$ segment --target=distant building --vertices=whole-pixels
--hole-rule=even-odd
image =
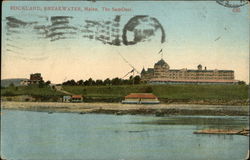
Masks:
[[[33,73],[35,74],[30,74],[30,79],[21,81],[20,84],[23,85],[27,85],[25,86],[32,84],[40,84],[38,83],[43,82],[43,76],[42,78],[41,73]]]
[[[146,70],[143,68],[141,72],[141,81],[146,82],[154,84],[234,84],[238,83],[238,81],[234,79],[234,71],[232,70],[216,70],[218,69],[211,70],[207,70],[206,66],[203,70],[201,63],[199,66],[198,64],[197,69],[170,69],[170,66],[162,59],[155,63],[154,68],[149,68]]]
[[[158,99],[154,94],[150,93],[132,93],[130,94],[126,96],[125,95],[125,100],[122,101],[123,104],[159,104],[159,100]]]
[[[22,80],[20,83],[21,86],[28,86],[30,84],[28,79],[26,80]]]
[[[30,83],[33,84],[38,84],[43,81],[43,79],[41,75],[41,73],[33,73],[35,74],[30,74]]]
[[[67,103],[71,101],[71,96],[63,96],[63,102]]]
[[[75,103],[79,102],[83,102],[83,96],[81,95],[74,95],[70,96],[72,95],[66,95],[68,96],[63,96],[62,101],[62,102],[67,103],[71,102]]]

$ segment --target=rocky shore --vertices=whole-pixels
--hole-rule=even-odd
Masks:
[[[146,105],[127,104],[115,103],[72,103],[50,102],[1,102],[1,109],[16,110],[36,111],[43,112],[53,113],[54,112],[63,112],[84,114],[89,113],[113,114],[118,115],[130,114],[133,115],[153,115],[157,116],[176,115],[203,115],[226,116],[245,116],[249,115],[249,106],[241,106],[219,105],[207,105],[185,104],[168,104]]]
[[[220,99],[206,99],[202,100],[186,99],[173,99],[163,98],[159,98],[159,99],[162,104],[171,105],[180,104],[184,104],[207,105],[224,105],[243,106],[249,106],[249,99],[234,99],[230,100]],[[18,96],[3,96],[1,97],[2,101],[15,102],[45,102],[43,103],[50,102],[62,102],[62,98],[60,96],[58,97],[51,97],[47,96],[45,97],[35,96],[22,95]],[[125,99],[122,97],[111,97],[107,98],[95,97],[84,97],[84,103],[120,103],[120,102]],[[68,92],[62,91],[66,93]]]

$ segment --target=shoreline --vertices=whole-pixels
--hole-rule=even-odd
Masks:
[[[232,100],[214,99],[193,100],[191,99],[174,99],[162,98],[158,98],[161,103],[159,104],[170,105],[181,105],[185,104],[194,105],[220,105],[245,106],[249,106],[249,99],[236,99]],[[44,98],[42,101],[41,97],[35,97],[24,95],[20,95],[18,96],[2,96],[1,98],[3,102],[42,102],[46,103],[55,102],[59,103],[62,102],[62,99],[58,98],[54,99],[54,98],[44,100]],[[81,103],[112,103],[116,104],[121,102],[123,99],[122,97],[110,98],[85,97],[83,102]]]
[[[53,113],[53,112],[62,113],[75,113],[84,114],[88,113],[105,114],[126,115],[124,114],[135,115],[153,115],[157,116],[176,115],[199,115],[210,116],[208,115],[215,116],[249,116],[249,106],[237,106],[215,105],[208,105],[186,104],[158,104],[154,105],[132,104],[110,103],[73,103],[51,102],[11,102],[3,101],[1,104],[1,109],[6,110],[16,110],[33,111]]]

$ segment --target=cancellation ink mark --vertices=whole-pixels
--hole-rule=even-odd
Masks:
[[[225,7],[232,8],[238,8],[243,6],[247,4],[249,2],[246,0],[233,1],[231,0],[232,1],[228,0],[216,0],[217,3]]]
[[[90,20],[85,20],[83,25],[76,25],[70,22],[75,18],[71,16],[62,16],[42,17],[45,18],[46,23],[47,24],[35,21],[31,22],[26,22],[17,18],[13,17],[6,17],[7,23],[7,35],[18,33],[24,33],[21,30],[31,26],[31,29],[37,33],[37,38],[43,38],[51,40],[49,41],[54,41],[71,38],[75,38],[77,35],[82,34],[82,37],[95,40],[100,41],[105,44],[120,46],[123,42],[124,45],[132,45],[141,42],[150,41],[157,31],[161,31],[161,43],[165,42],[165,32],[162,26],[157,19],[152,17],[146,16],[136,16],[130,19],[122,29],[120,25],[121,17],[122,16],[118,15],[113,19],[104,21],[104,20],[100,21]],[[130,38],[128,34],[130,31],[134,36],[131,41]]]
[[[46,38],[50,38],[50,41],[54,41],[62,39],[72,38],[72,35],[76,35],[78,31],[77,32],[78,28],[70,24],[70,20],[74,19],[73,18],[72,16],[53,16],[50,18],[51,24],[51,25],[45,27],[45,36]]]
[[[220,38],[221,40],[221,36],[217,37],[214,41],[218,41]]]
[[[103,21],[85,20],[85,24],[86,23],[83,27],[82,31],[84,39],[85,38],[93,39],[99,41],[100,41],[104,44],[114,45],[118,46],[121,45],[121,41],[120,24],[120,15],[117,15],[113,20]]]
[[[29,46],[28,39],[32,39],[32,43],[34,47],[41,47],[40,43],[42,42],[46,43],[70,39],[82,38],[99,41],[105,44],[118,46],[125,45],[132,45],[136,44],[140,42],[150,41],[154,37],[160,34],[160,43],[165,42],[165,32],[162,26],[156,18],[145,15],[137,16],[132,17],[126,24],[125,26],[120,26],[121,20],[121,16],[117,15],[113,18],[105,20],[84,20],[80,24],[78,20],[71,16],[53,16],[49,17],[45,16],[34,15],[26,17],[22,16],[10,16],[5,18],[6,22],[6,42],[7,40],[6,51],[8,53],[14,53],[22,55],[27,55],[26,50],[29,50]],[[44,53],[28,55],[29,59],[43,59]],[[128,35],[132,33],[132,39],[130,35]],[[42,49],[37,49],[38,51]]]
[[[44,55],[46,53],[43,53],[40,49],[36,50],[35,54],[29,52],[31,43],[26,43],[29,41],[28,39],[32,40],[33,47],[39,47],[40,45],[40,41],[36,41],[39,39],[39,34],[37,34],[35,27],[38,26],[42,26],[41,23],[45,23],[44,24],[48,21],[48,17],[42,16],[44,17],[38,16],[28,16],[28,18],[25,16],[10,16],[5,18],[6,24],[5,28],[6,30],[6,50],[5,48],[6,54],[7,54],[27,60],[40,60],[46,58]],[[41,51],[40,53],[38,52]]]
[[[165,41],[165,32],[162,26],[156,18],[151,17],[143,15],[141,16],[136,16],[130,19],[123,29],[123,33],[122,37],[123,39],[123,43],[126,45],[133,45],[139,42],[150,41],[153,36],[155,36],[155,31],[156,33],[159,29],[161,32],[161,43],[164,43]],[[132,33],[133,37],[129,37],[129,33]],[[131,39],[133,40],[129,40],[129,38]]]
[[[17,28],[23,26],[29,25],[37,23],[38,22],[25,22],[21,20],[15,18],[11,16],[7,17],[6,18],[8,27],[9,26],[10,27]]]

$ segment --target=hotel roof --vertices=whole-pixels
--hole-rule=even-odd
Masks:
[[[160,66],[167,64],[162,58],[161,60],[160,60],[156,63],[154,64],[157,65],[162,65]]]
[[[192,70],[187,70],[187,72],[216,72],[214,71],[223,72],[235,72],[231,70],[194,70],[190,69]]]
[[[72,95],[72,98],[82,98],[82,95]]]
[[[189,69],[185,70],[177,69],[171,69],[168,71],[172,72],[170,71],[176,71],[176,72],[180,71],[193,72],[235,72],[232,70],[199,70]],[[154,69],[152,68],[148,68],[148,69],[146,72],[145,70],[140,73],[153,73],[154,71]]]
[[[181,80],[176,79],[172,79],[158,78],[153,78],[155,79],[151,79],[150,82],[195,82],[200,83],[198,82],[213,83],[235,83],[239,81],[237,80],[232,80],[216,79],[179,79]]]

